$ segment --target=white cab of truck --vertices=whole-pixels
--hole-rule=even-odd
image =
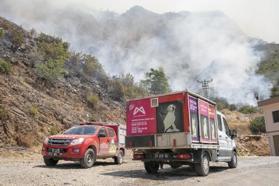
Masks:
[[[223,160],[224,161],[230,161],[232,157],[232,155],[232,154],[236,148],[236,144],[234,138],[231,137],[231,131],[228,126],[228,124],[226,120],[224,115],[221,112],[217,111],[217,115],[218,131],[219,150],[218,159],[219,161]],[[233,157],[233,158],[237,158],[235,157]]]

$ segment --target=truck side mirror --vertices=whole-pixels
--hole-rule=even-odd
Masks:
[[[230,135],[232,139],[236,138],[237,136],[237,131],[235,129],[231,129],[233,130],[230,130]]]

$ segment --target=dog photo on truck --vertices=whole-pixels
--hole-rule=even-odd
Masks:
[[[19,185],[125,185],[129,186],[146,185],[278,185],[279,159],[279,14],[279,1],[275,0],[144,0],[99,0],[0,0],[0,186]]]

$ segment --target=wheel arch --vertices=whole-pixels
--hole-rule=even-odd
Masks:
[[[93,149],[96,155],[97,155],[97,149],[95,145],[92,144],[88,146],[87,149]]]
[[[125,148],[121,147],[118,149],[123,152],[123,156],[125,156],[126,150],[125,152]]]

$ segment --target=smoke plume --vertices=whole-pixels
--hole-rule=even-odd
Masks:
[[[201,85],[196,81],[213,78],[211,85],[214,89],[214,93],[219,97],[225,98],[230,103],[255,104],[254,92],[258,93],[263,97],[269,97],[269,83],[263,76],[255,74],[261,55],[254,50],[254,45],[245,34],[241,32],[236,24],[221,12],[200,12],[196,13],[184,12],[157,14],[137,6],[133,7],[122,14],[106,11],[93,10],[80,6],[60,2],[54,5],[54,1],[30,1],[0,0],[0,15],[7,18],[28,29],[34,28],[39,31],[60,37],[69,42],[72,50],[89,53],[96,56],[109,74],[132,73],[138,81],[144,77],[144,73],[153,68],[163,67],[169,79],[173,90],[187,90],[199,91]]]

